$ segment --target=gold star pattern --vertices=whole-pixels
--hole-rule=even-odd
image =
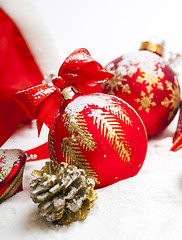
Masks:
[[[153,101],[152,101],[154,94],[155,93],[152,93],[147,96],[145,92],[141,91],[141,98],[139,98],[135,99],[136,102],[140,104],[140,106],[138,108],[139,111],[143,109],[148,113],[149,113],[151,105],[152,106],[156,106],[156,103]]]
[[[111,72],[115,75],[113,78],[106,82],[102,84],[102,88],[106,88],[104,89],[109,90],[108,93],[108,94],[112,95],[116,95],[114,94],[119,91],[119,88],[121,88],[121,92],[124,93],[132,94],[131,93],[130,89],[129,84],[125,83],[126,81],[127,83],[127,79],[125,79],[119,71],[116,70]]]
[[[175,76],[174,84],[174,88],[172,82],[170,82],[166,80],[165,82],[167,90],[171,91],[171,94],[168,95],[172,98],[165,97],[165,99],[161,102],[161,106],[162,105],[168,108],[168,107],[172,110],[169,113],[168,120],[170,120],[174,115],[175,110],[178,108],[180,100],[180,94],[179,85],[177,80]]]
[[[159,89],[163,90],[164,88],[162,83],[161,80],[164,76],[164,73],[161,71],[152,70],[150,73],[142,72],[142,76],[138,76],[136,80],[136,82],[141,83],[145,82],[146,84],[146,88],[148,93],[150,93],[153,89],[153,87],[157,86],[156,87]]]

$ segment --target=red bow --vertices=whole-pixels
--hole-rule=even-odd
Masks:
[[[82,95],[88,88],[90,94],[90,87],[93,87],[112,78],[114,75],[104,70],[102,66],[92,58],[90,54],[87,49],[82,48],[78,49],[68,56],[60,68],[58,73],[58,77],[54,79],[51,84],[43,84],[35,86],[19,92],[15,94],[15,96],[19,104],[23,107],[27,114],[31,119],[37,118],[37,124],[38,132],[39,134],[43,123],[44,122],[52,132],[54,123],[62,105],[64,101],[63,89],[69,86],[72,86],[72,93],[78,93],[78,88]]]

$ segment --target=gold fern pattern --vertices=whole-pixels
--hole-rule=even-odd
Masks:
[[[112,114],[116,116],[123,121],[123,123],[127,124],[128,125],[132,125],[132,123],[126,112],[125,113],[124,109],[120,109],[122,108],[116,103],[117,104],[107,105],[105,108],[106,110],[111,112]]]
[[[63,140],[61,146],[61,150],[63,153],[63,157],[65,157],[67,163],[75,165],[85,170],[87,176],[93,178],[97,184],[101,183],[98,181],[98,175],[93,171],[82,152],[82,149],[85,149],[87,151],[92,151],[96,148],[96,144],[93,138],[91,133],[88,131],[87,124],[82,114],[79,114],[75,117],[72,116],[68,114],[65,114],[63,118],[64,127],[66,128],[71,135],[71,137],[65,138]]]
[[[101,183],[98,181],[98,177],[97,175],[92,169],[87,161],[85,157],[82,153],[79,141],[80,140],[76,137],[72,138],[72,137],[69,138],[64,138],[62,143],[61,145],[61,149],[63,152],[63,157],[65,157],[67,163],[71,165],[75,165],[82,169],[84,169],[87,176],[93,178],[96,183],[99,184]]]
[[[70,134],[74,136],[75,135],[83,149],[86,149],[86,151],[94,151],[96,143],[95,142],[93,138],[91,133],[88,131],[87,124],[85,120],[83,115],[80,113],[75,117],[70,116],[72,115],[66,114],[64,115],[63,120],[64,126],[68,131]],[[73,118],[73,122],[72,120]]]
[[[93,178],[97,184],[99,184],[98,175],[94,172],[86,158],[82,150],[89,151],[94,151],[97,147],[97,145],[93,138],[92,134],[88,129],[87,123],[82,113],[78,113],[76,117],[69,113],[65,113],[63,116],[63,120],[64,126],[71,136],[64,138],[61,144],[61,150],[64,157],[67,163],[72,164],[84,169],[88,177]],[[126,124],[133,125],[127,114],[123,109],[118,107],[118,105],[114,104],[109,104],[101,109],[94,109],[90,116],[93,117],[93,123],[104,137],[106,138],[108,142],[118,154],[121,159],[126,162],[130,162],[131,149],[126,139],[125,133],[122,127],[121,121]]]
[[[117,121],[116,116],[107,111],[108,109],[108,107],[106,107],[107,109],[103,114],[96,115],[96,114],[93,116],[94,118],[93,124],[97,124],[97,129],[100,129],[101,133],[101,135],[104,135],[108,141],[111,146],[114,146],[114,150],[116,150],[120,157],[121,158],[126,162],[130,162],[131,149],[127,141],[126,142],[125,134],[119,121]]]

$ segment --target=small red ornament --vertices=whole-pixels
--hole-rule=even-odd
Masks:
[[[106,71],[99,63],[94,60],[86,49],[78,49],[69,56],[64,62],[60,68],[58,78],[53,79],[52,84],[40,85],[34,87],[17,93],[16,96],[17,100],[25,110],[30,118],[37,118],[38,130],[40,131],[43,122],[49,127],[50,131],[48,144],[49,148],[50,158],[57,163],[65,161],[84,169],[89,177],[95,178],[96,183],[96,187],[103,187],[123,179],[133,176],[139,172],[145,158],[147,146],[147,140],[145,128],[140,118],[131,107],[120,99],[116,97],[100,93],[87,95],[95,91],[98,84],[103,83],[115,75]]]
[[[173,145],[170,150],[172,151],[176,151],[179,150],[182,146],[182,104],[181,104],[179,117],[176,131],[173,138]]]
[[[102,84],[102,92],[118,96],[130,104],[138,113],[142,119],[146,127],[148,138],[158,133],[168,126],[176,114],[180,100],[180,86],[177,77],[170,67],[167,65],[162,57],[162,46],[148,42],[144,42],[141,46],[140,51],[132,53],[125,54],[109,63],[106,67],[106,69],[115,75],[112,79]]]
[[[22,181],[24,168],[26,160],[26,156],[24,152],[22,150],[16,149],[0,149],[0,202],[5,200],[22,190]]]
[[[145,128],[138,114],[125,102],[117,97],[99,93],[89,95],[81,96],[70,102],[63,112],[61,112],[56,120],[53,131],[49,133],[49,150],[51,159],[58,163],[63,162],[67,162],[85,170],[87,176],[94,178],[96,184],[96,188],[110,185],[116,182],[136,175],[142,166],[145,158],[147,147],[147,140]]]

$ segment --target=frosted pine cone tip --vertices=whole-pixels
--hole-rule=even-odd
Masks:
[[[32,187],[31,196],[32,200],[36,203],[38,203],[39,216],[47,220],[47,221],[59,224],[68,224],[75,221],[82,220],[86,218],[89,211],[94,205],[94,201],[98,198],[94,189],[95,183],[93,179],[86,177],[84,170],[78,168],[72,165],[68,165],[67,163],[62,163],[55,167],[51,161],[50,162],[46,162],[45,166],[40,170],[34,170],[32,174],[35,178],[30,184],[31,189]]]

